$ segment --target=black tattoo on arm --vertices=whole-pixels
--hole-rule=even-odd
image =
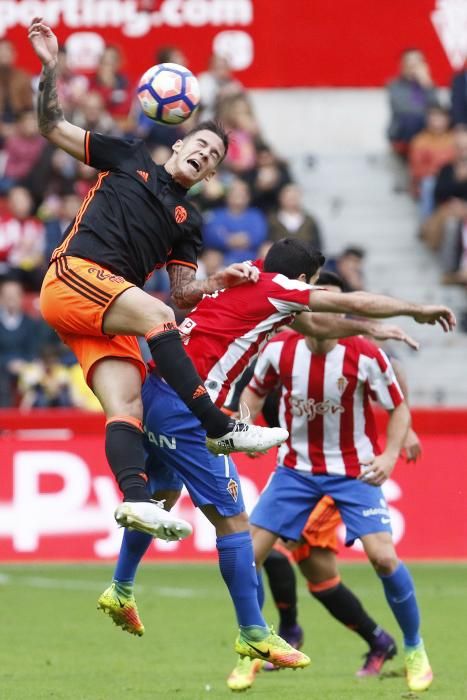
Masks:
[[[167,269],[170,281],[171,293],[171,298],[178,308],[185,309],[191,308],[197,304],[202,298],[204,294],[210,294],[223,286],[220,277],[216,275],[204,280],[197,280],[195,277],[195,270],[183,265],[171,264]]]
[[[59,102],[56,85],[56,67],[44,66],[42,72],[39,85],[39,91],[37,104],[38,122],[41,133],[46,137],[60,121],[64,120],[64,112]]]

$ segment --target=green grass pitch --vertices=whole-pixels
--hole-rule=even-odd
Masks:
[[[112,568],[104,565],[58,566],[53,565],[2,566],[0,570],[0,591],[2,598],[0,646],[0,700],[160,700],[214,700],[231,697],[233,693],[225,686],[225,680],[235,661],[232,646],[236,631],[232,607],[215,565],[148,565],[141,568],[136,591],[139,607],[147,631],[143,638],[135,638],[115,627],[107,616],[96,610],[96,599],[109,582]],[[383,700],[418,697],[408,692],[403,678],[401,653],[386,665],[383,678],[360,680],[353,677],[366,646],[359,638],[336,623],[307,593],[300,578],[300,618],[306,632],[305,651],[312,657],[312,665],[304,670],[261,673],[247,695],[258,700]],[[426,695],[427,700],[467,700],[466,634],[467,630],[467,564],[419,564],[411,567],[415,579],[422,613],[423,633],[435,674],[435,682]],[[369,612],[401,641],[396,625],[385,603],[381,587],[367,565],[342,565],[343,580],[361,597]],[[276,624],[276,616],[268,596],[265,611],[268,620]]]

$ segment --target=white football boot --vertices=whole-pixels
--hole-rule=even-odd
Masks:
[[[140,531],[150,535],[155,538],[161,539],[167,541],[177,541],[185,538],[192,534],[192,526],[186,521],[177,517],[164,509],[156,501],[142,502],[135,502],[125,501],[116,508],[114,516],[118,524],[123,527]]]
[[[263,453],[273,447],[278,446],[288,439],[289,435],[288,431],[278,427],[270,428],[253,425],[244,422],[236,421],[232,430],[224,435],[217,438],[207,438],[207,446],[210,451],[215,454],[227,454],[235,452],[254,453]]]

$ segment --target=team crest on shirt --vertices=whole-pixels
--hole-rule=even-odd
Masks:
[[[338,390],[341,395],[343,394],[348,384],[348,380],[343,376],[340,376],[337,380],[337,386]]]
[[[186,221],[188,215],[187,211],[185,207],[178,205],[180,206],[176,206],[174,214],[175,214],[175,219],[176,223],[181,224]]]
[[[238,496],[238,484],[235,480],[231,478],[228,483],[226,489],[229,493],[235,502],[237,502]]]

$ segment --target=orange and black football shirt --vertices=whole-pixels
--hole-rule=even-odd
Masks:
[[[187,190],[177,183],[163,167],[154,163],[143,141],[117,138],[87,131],[85,137],[85,162],[100,171],[96,183],[85,198],[75,218],[65,232],[61,243],[52,254],[52,260],[65,255],[75,256],[93,261],[140,287],[155,268],[174,263],[182,264],[196,269],[198,255],[202,247],[201,215],[186,197]]]

